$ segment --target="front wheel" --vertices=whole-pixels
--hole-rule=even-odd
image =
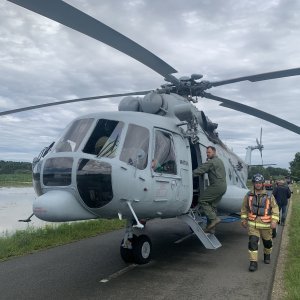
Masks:
[[[152,246],[151,242],[148,236],[145,235],[141,235],[140,237],[139,235],[135,241],[133,241],[133,252],[132,250],[133,258],[134,262],[138,264],[145,264],[149,262],[151,258],[151,254]]]

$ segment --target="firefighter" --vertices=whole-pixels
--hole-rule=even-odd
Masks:
[[[243,201],[241,212],[241,222],[243,227],[248,229],[249,241],[248,246],[250,262],[249,271],[253,272],[257,270],[258,264],[258,243],[260,238],[262,238],[264,249],[264,264],[270,264],[270,257],[272,249],[272,230],[275,229],[279,220],[279,208],[273,195],[269,195],[264,188],[264,177],[260,174],[255,174],[252,179],[253,187],[253,192],[248,192]]]

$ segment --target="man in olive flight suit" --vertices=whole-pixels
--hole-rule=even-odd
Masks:
[[[227,187],[226,180],[226,174],[224,165],[221,159],[217,157],[216,152],[216,148],[212,146],[208,146],[206,151],[207,155],[207,161],[193,171],[193,176],[198,176],[208,172],[209,185],[200,196],[198,200],[199,204],[199,209],[200,213],[204,213],[208,219],[207,224],[206,231],[212,231],[217,224],[221,222],[221,219],[217,217],[216,212],[216,208],[222,197],[226,191]]]

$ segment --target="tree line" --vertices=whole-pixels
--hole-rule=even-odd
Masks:
[[[269,167],[265,168],[261,166],[251,167],[248,174],[248,179],[252,178],[253,175],[257,173],[261,173],[266,179],[270,179],[271,176],[274,179],[281,179],[285,177],[289,177],[291,179],[295,181],[300,181],[300,152],[297,152],[294,157],[293,161],[289,162],[290,165],[289,170],[281,168],[279,168]]]
[[[22,162],[6,161],[0,160],[0,174],[31,174],[32,172],[32,164],[28,162]]]
[[[262,166],[251,166],[248,173],[248,179],[251,179],[253,175],[259,173],[263,175],[266,180],[270,179],[271,177],[276,180],[277,179],[282,179],[290,176],[290,172],[287,169],[281,168],[268,167],[266,168]]]
[[[294,159],[290,164],[291,177],[293,180],[300,181],[300,152],[297,152]]]

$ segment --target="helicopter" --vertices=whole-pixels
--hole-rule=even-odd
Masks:
[[[222,142],[217,133],[218,124],[211,121],[203,111],[199,111],[194,104],[202,97],[220,102],[222,106],[260,118],[282,127],[300,135],[300,128],[296,125],[260,110],[207,92],[211,88],[243,81],[255,82],[300,75],[300,68],[277,71],[212,82],[203,80],[201,73],[179,78],[173,76],[176,70],[151,52],[97,20],[61,0],[44,1],[34,0],[9,0],[9,1],[53,20],[102,42],[130,56],[161,75],[167,82],[160,87],[152,90],[97,96],[43,104],[0,112],[0,116],[50,106],[110,97],[124,97],[119,104],[119,110],[115,112],[100,112],[78,117],[64,130],[59,139],[44,149],[33,162],[33,183],[37,196],[33,204],[33,214],[42,220],[56,222],[61,222],[102,218],[118,218],[127,220],[124,237],[120,246],[121,257],[127,262],[142,264],[149,262],[151,258],[151,239],[143,233],[147,221],[157,218],[178,218],[188,224],[206,248],[216,249],[222,246],[214,234],[203,232],[203,218],[197,214],[194,207],[198,197],[210,183],[206,175],[193,179],[192,171],[205,161],[207,146],[213,145],[225,166],[226,172],[227,190],[218,206],[218,212],[226,214],[239,212],[242,200],[248,191],[246,183],[249,166],[251,162],[251,151],[257,149],[262,150],[261,141],[257,148],[250,147],[245,160],[241,159]],[[157,160],[161,167],[157,167]]]

